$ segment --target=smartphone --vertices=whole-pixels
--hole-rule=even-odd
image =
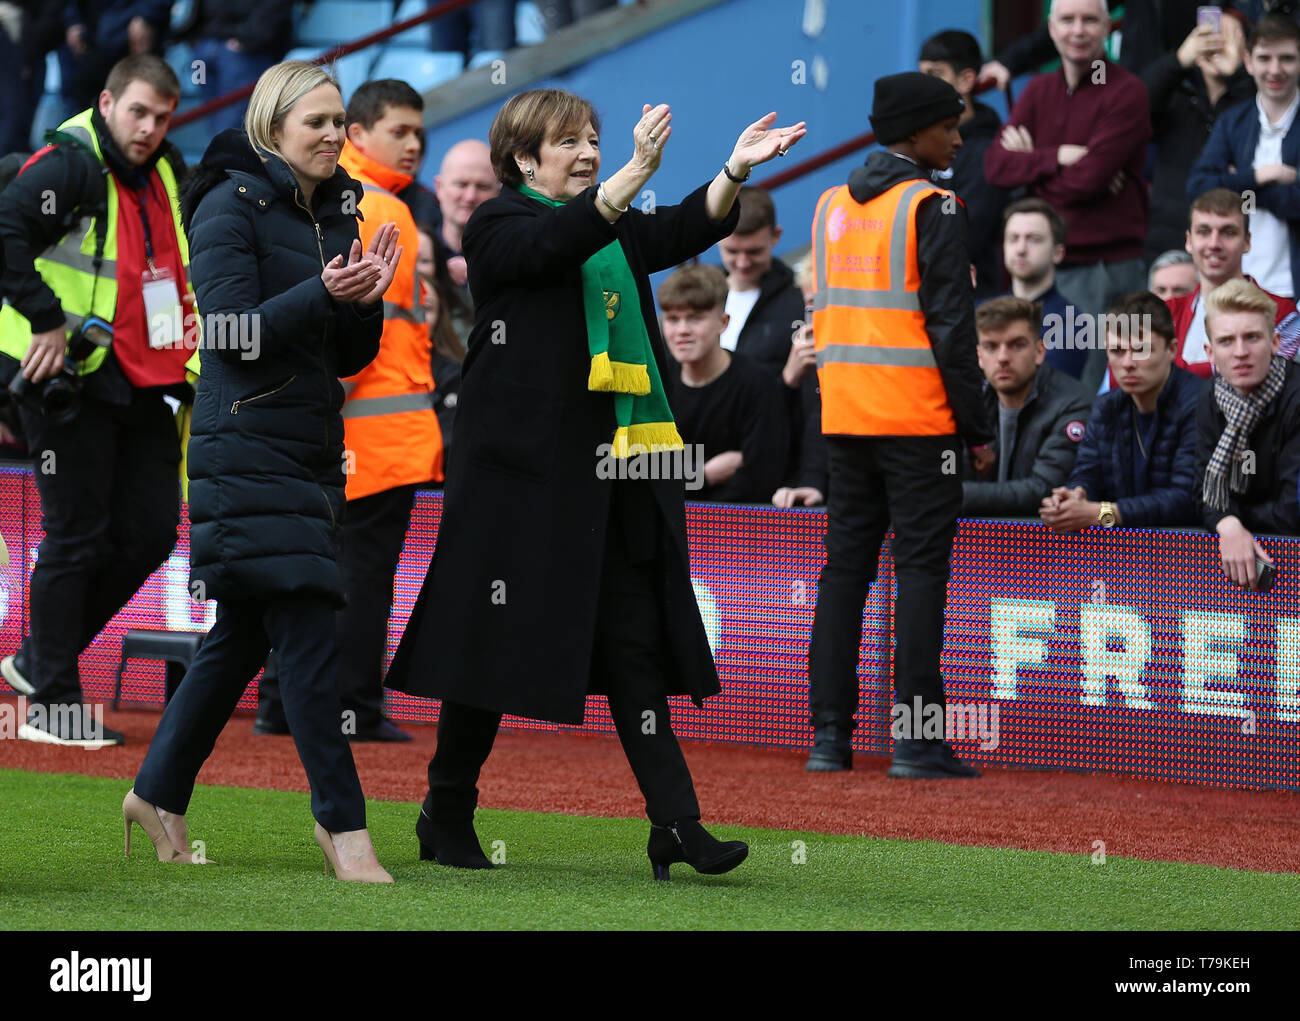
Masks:
[[[1257,573],[1257,591],[1265,592],[1270,590],[1276,578],[1276,570],[1274,565],[1268,563],[1261,558],[1256,557]]]
[[[812,339],[813,335],[813,318],[814,308],[812,304],[806,304],[804,320],[807,325],[807,329],[806,334],[807,338]]]
[[[1209,28],[1216,33],[1221,31],[1222,8],[1215,6],[1198,6],[1197,11],[1197,26]]]

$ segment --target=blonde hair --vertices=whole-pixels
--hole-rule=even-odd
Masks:
[[[1255,284],[1243,278],[1236,278],[1226,282],[1213,290],[1205,297],[1205,314],[1207,322],[1213,315],[1239,313],[1256,313],[1267,316],[1270,332],[1277,316],[1277,304]]]
[[[266,154],[282,155],[273,141],[274,130],[282,124],[289,111],[305,95],[323,84],[330,84],[341,93],[337,80],[323,67],[305,61],[293,60],[276,64],[263,73],[258,79],[250,99],[245,117],[245,129],[253,149],[264,158]]]

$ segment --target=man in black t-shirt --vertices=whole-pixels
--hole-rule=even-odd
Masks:
[[[711,266],[686,266],[673,273],[659,288],[658,298],[662,313],[662,330],[668,349],[680,368],[668,381],[669,399],[683,443],[702,448],[703,488],[689,493],[688,498],[724,502],[767,502],[781,480],[787,455],[788,429],[784,399],[779,379],[739,354],[723,349],[719,339],[727,324],[727,282],[720,270]]]

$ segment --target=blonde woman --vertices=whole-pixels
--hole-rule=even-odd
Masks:
[[[364,797],[341,723],[335,676],[334,616],[344,597],[337,557],[344,498],[341,376],[353,375],[379,351],[383,297],[401,252],[393,225],[385,224],[363,254],[354,215],[362,187],[336,165],[344,134],[344,108],[337,83],[321,68],[296,60],[272,67],[257,81],[242,131],[217,134],[181,198],[191,245],[193,276],[205,329],[190,445],[191,587],[197,597],[218,600],[215,625],[167,709],[124,807],[128,854],[131,821],[144,827],[162,860],[189,861],[185,817],[194,781],[238,699],[273,647],[277,653],[284,710],[311,787],[316,839],[339,880],[392,882],[376,857],[365,823]]]

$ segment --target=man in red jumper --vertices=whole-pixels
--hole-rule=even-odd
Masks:
[[[1148,194],[1143,177],[1147,144],[1151,137],[1148,93],[1139,78],[1105,58],[1104,45],[1111,26],[1105,0],[1053,0],[1048,29],[1063,63],[1060,70],[1036,77],[1021,93],[1002,132],[985,151],[985,173],[990,184],[1006,189],[1023,188],[1051,203],[1066,222],[1066,255],[1056,274],[1061,291],[1074,297],[1077,314],[1102,314],[1119,295],[1145,289],[1143,253],[1148,226]],[[1091,352],[1082,379],[1085,389],[1094,390],[1107,368],[1103,343]]]
[[[1212,364],[1205,350],[1209,340],[1205,328],[1205,309],[1202,297],[1229,280],[1243,278],[1255,282],[1243,272],[1243,257],[1251,248],[1249,219],[1243,208],[1242,196],[1228,188],[1215,188],[1197,197],[1191,207],[1186,245],[1197,270],[1198,284],[1190,294],[1166,299],[1175,323],[1177,363],[1203,378],[1210,378]],[[1283,357],[1293,358],[1300,340],[1300,321],[1295,318],[1297,308],[1295,300],[1264,291],[1277,307],[1275,325],[1281,335]]]

